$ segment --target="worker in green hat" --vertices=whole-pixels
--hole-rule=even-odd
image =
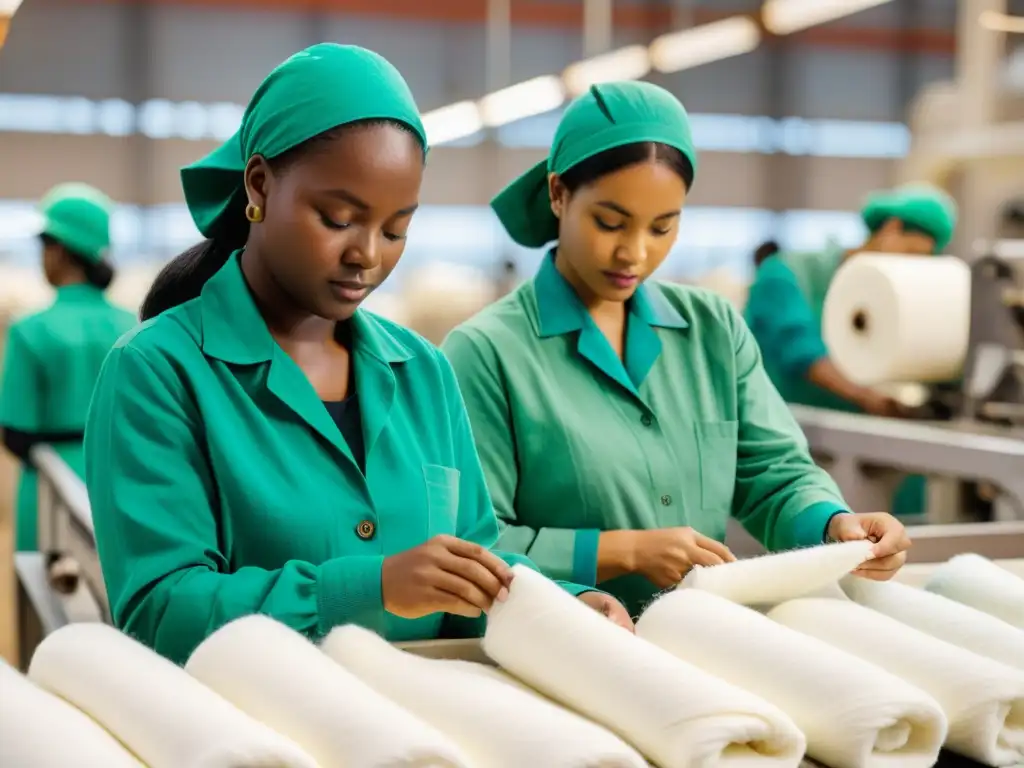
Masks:
[[[608,83],[595,86],[571,103],[559,124],[549,157],[508,186],[491,205],[514,241],[528,247],[551,247],[534,278],[453,331],[442,345],[460,382],[496,511],[503,524],[500,547],[527,554],[549,575],[599,587],[620,598],[635,615],[658,590],[676,585],[690,569],[734,560],[723,539],[731,515],[772,551],[822,543],[827,539],[876,539],[876,556],[863,573],[888,578],[904,560],[907,543],[903,527],[888,514],[850,514],[833,481],[812,462],[801,432],[765,374],[756,344],[743,321],[724,298],[700,289],[648,280],[675,244],[698,165],[687,112],[672,94],[651,83]]]
[[[115,274],[106,257],[110,242],[111,201],[99,191],[85,184],[71,183],[56,186],[39,203],[44,224],[41,232],[43,273],[57,293],[51,307],[13,322],[7,336],[0,392],[0,422],[5,446],[23,463],[16,501],[16,550],[35,551],[37,543],[37,480],[29,449],[40,443],[51,444],[75,472],[84,474],[82,440],[90,398],[104,358],[119,337],[137,322],[133,314],[108,302],[104,295]]]
[[[914,184],[870,195],[861,213],[869,235],[861,247],[848,250],[834,244],[819,252],[803,253],[782,252],[764,260],[758,267],[745,310],[746,319],[761,348],[767,372],[786,402],[845,411],[892,417],[904,415],[904,408],[896,401],[882,392],[850,382],[831,361],[821,333],[823,303],[834,275],[844,260],[857,254],[875,252],[921,256],[943,253],[952,238],[957,218],[955,203],[942,191],[926,184]],[[925,512],[925,478],[912,475],[898,487],[892,509],[901,516]]]
[[[428,142],[411,91],[396,69],[379,55],[355,46],[319,44],[288,58],[264,80],[246,108],[239,131],[219,149],[181,171],[186,202],[200,231],[210,239],[171,261],[155,282],[143,305],[143,324],[114,348],[100,376],[86,432],[87,478],[97,544],[115,624],[177,663],[223,623],[250,613],[267,614],[315,640],[340,624],[357,623],[397,642],[481,631],[483,612],[507,595],[513,564],[527,559],[491,552],[499,531],[454,375],[438,349],[410,331],[358,307],[398,264],[418,202]],[[564,587],[627,627],[630,618],[613,598],[585,586]]]

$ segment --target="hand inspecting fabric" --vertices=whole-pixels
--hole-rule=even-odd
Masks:
[[[615,624],[631,632],[635,631],[634,624],[626,608],[617,600],[609,595],[597,591],[578,594],[578,599],[605,616]]]
[[[902,523],[892,515],[882,512],[873,513],[859,513],[839,514],[833,517],[828,528],[828,539],[839,542],[870,540],[874,545],[872,550],[873,558],[854,571],[854,575],[881,581],[890,580],[906,562],[907,553],[912,543]]]

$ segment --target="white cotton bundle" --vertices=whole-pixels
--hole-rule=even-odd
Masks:
[[[739,560],[729,563],[707,567],[694,567],[680,584],[680,588],[694,588],[709,592],[744,605],[772,605],[788,600],[804,596],[831,585],[872,557],[873,544],[867,540],[833,544],[829,544]]]
[[[699,590],[676,590],[659,598],[644,612],[637,624],[637,634],[681,659],[761,697],[785,712],[806,736],[808,755],[834,768],[927,768],[934,765],[946,735],[947,723],[939,704],[925,693],[885,671],[828,644],[788,628],[751,609]]]
[[[882,613],[916,629],[965,649],[1024,671],[1024,630],[1019,629],[989,614],[943,596],[895,582],[881,582],[854,577],[846,577],[840,583],[845,595],[858,604]]]
[[[768,614],[769,618],[791,628],[822,640],[881,667],[926,692],[937,701],[945,713],[949,724],[946,745],[958,753],[993,766],[1016,765],[1024,761],[1024,675],[1015,669],[950,644],[848,600],[811,598],[791,601],[775,607]]]
[[[637,752],[612,733],[503,678],[500,672],[465,662],[421,658],[395,648],[375,634],[353,625],[335,629],[320,647],[330,657],[377,690],[449,736],[462,748],[474,766],[497,768],[524,768],[532,765],[547,768],[645,768],[646,762]]]
[[[229,623],[209,637],[196,649],[186,666],[187,672],[248,714],[292,739],[316,759],[322,768],[345,768],[349,766],[421,766],[463,768],[470,764],[454,742],[334,662],[303,636],[265,616],[250,616]]]
[[[993,615],[1018,628],[1024,628],[1024,579],[977,554],[962,554],[954,557],[934,570],[926,584],[927,590]]]
[[[484,651],[510,673],[549,696],[617,732],[662,768],[693,768],[717,765],[737,768],[799,765],[806,744],[803,735],[781,711],[759,698],[678,659],[620,627],[529,568],[516,565],[508,599],[492,606],[483,643]]]
[[[143,768],[142,764],[119,742],[89,717],[64,700],[38,687],[0,659],[0,766],[13,768],[35,766],[41,768],[64,766],[101,766],[105,768]]]
[[[97,623],[72,623],[47,636],[36,650],[29,671],[30,680],[77,706],[117,738],[151,768],[318,768],[313,758],[283,736],[252,719],[186,673],[183,669],[108,625]]]

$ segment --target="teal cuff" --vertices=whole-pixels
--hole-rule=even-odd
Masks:
[[[807,508],[793,519],[790,534],[790,547],[796,548],[820,545],[826,540],[828,527],[833,517],[839,514],[850,512],[845,507],[833,502],[818,502]]]
[[[319,630],[323,637],[340,624],[354,623],[381,634],[384,630],[384,612],[381,579],[384,556],[348,556],[332,559],[319,566],[318,593]]]
[[[597,580],[598,551],[600,531],[595,529],[579,529],[575,531],[571,580],[576,583],[593,587]]]

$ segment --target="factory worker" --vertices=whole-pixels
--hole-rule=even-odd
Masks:
[[[892,417],[903,417],[905,409],[889,395],[851,382],[831,361],[822,338],[822,314],[825,297],[837,269],[845,259],[860,252],[876,252],[923,256],[942,252],[951,241],[956,221],[956,205],[945,193],[928,185],[917,184],[871,195],[861,213],[870,235],[862,247],[848,251],[834,245],[818,253],[779,253],[761,263],[750,291],[744,315],[763,353],[766,371],[787,402],[845,411]],[[891,507],[897,515],[923,514],[926,507],[925,477],[915,475],[907,477],[897,489]]]
[[[74,471],[85,474],[82,440],[91,395],[104,358],[117,339],[137,322],[132,314],[108,302],[104,295],[115,274],[105,255],[110,243],[111,201],[99,191],[85,184],[69,183],[54,187],[39,203],[44,225],[41,232],[43,273],[57,293],[51,307],[13,322],[6,340],[0,396],[0,424],[4,445],[23,463],[16,503],[16,550],[33,552],[37,546],[37,476],[31,465],[30,448],[39,443],[51,444]]]
[[[235,137],[181,173],[186,201],[199,230],[210,239],[170,262],[144,302],[142,325],[117,343],[100,375],[86,433],[87,477],[98,548],[114,620],[119,627],[175,662],[183,662],[205,637],[232,618],[254,613],[268,614],[314,640],[343,623],[361,624],[397,642],[481,629],[480,613],[507,594],[511,563],[489,551],[499,532],[454,375],[439,351],[408,330],[356,308],[396,267],[419,196],[427,140],[412,95],[399,73],[379,55],[355,46],[318,44],[278,66],[257,89]],[[606,595],[566,584],[582,600],[627,625],[624,608]]]
[[[670,93],[650,83],[599,84],[570,104],[557,130],[551,155],[500,193],[491,204],[511,237],[526,248],[555,243],[533,279],[452,332],[443,345],[459,380],[494,503],[504,527],[499,547],[527,554],[550,576],[598,586],[620,598],[635,615],[658,589],[674,586],[694,565],[712,565],[735,559],[722,543],[731,514],[771,550],[818,544],[828,539],[878,538],[870,575],[885,579],[902,563],[907,543],[903,527],[887,514],[849,514],[832,480],[811,461],[801,432],[763,371],[757,346],[743,321],[726,299],[699,288],[645,281],[667,256],[679,232],[681,211],[693,181],[697,160],[686,110]]]

